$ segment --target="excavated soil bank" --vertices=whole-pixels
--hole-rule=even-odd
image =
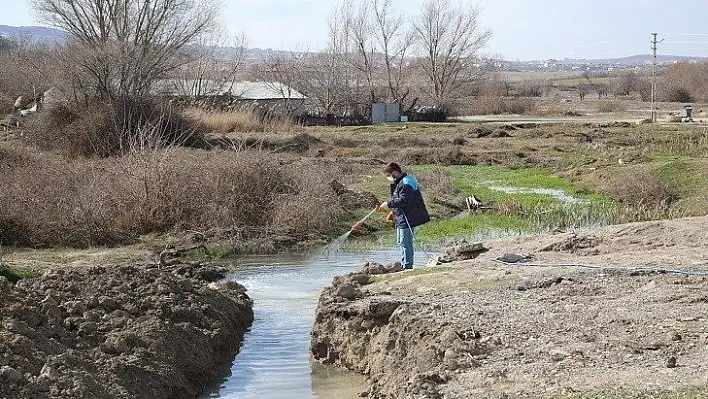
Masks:
[[[321,295],[312,335],[311,350],[316,360],[367,374],[371,385],[367,394],[373,398],[602,398],[708,398],[708,255],[708,217],[608,227],[581,234],[565,234],[507,239],[483,243],[489,252],[476,259],[401,273],[373,276],[363,272],[337,278]],[[663,268],[696,270],[705,275],[682,275],[647,269]],[[537,266],[501,264],[493,260],[510,253],[505,259],[532,261]],[[585,267],[557,266],[582,263]]]
[[[0,277],[0,398],[193,398],[199,395],[207,384],[219,378],[219,366],[236,355],[244,333],[253,321],[252,303],[242,286],[235,283],[217,283],[227,275],[224,268],[194,263],[174,265],[164,269],[154,265],[127,266],[118,268],[90,267],[78,269],[49,269],[39,278],[21,281],[15,285]]]

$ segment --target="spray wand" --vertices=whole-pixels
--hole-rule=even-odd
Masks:
[[[389,211],[384,209],[383,209],[378,206],[368,214],[362,219],[353,225],[351,231],[350,229],[350,233],[356,230],[360,230],[363,226],[363,225],[373,214],[377,212],[380,212],[384,213]]]

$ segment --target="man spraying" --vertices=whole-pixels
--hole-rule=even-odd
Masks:
[[[383,170],[384,175],[391,183],[391,199],[379,206],[379,210],[392,210],[394,221],[397,232],[397,241],[402,250],[402,262],[405,269],[412,269],[414,264],[414,248],[413,241],[416,228],[430,221],[430,217],[424,202],[418,183],[416,179],[403,172],[400,166],[395,163],[389,163]]]

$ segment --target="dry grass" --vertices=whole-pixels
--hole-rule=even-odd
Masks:
[[[680,198],[678,190],[674,187],[666,183],[649,170],[642,168],[635,168],[607,182],[606,191],[613,197],[642,211],[652,211],[663,212],[667,211],[672,204]]]
[[[514,98],[490,95],[483,95],[473,99],[468,109],[468,114],[475,115],[491,115],[510,114],[521,115],[530,114],[535,111],[535,102],[529,98]]]
[[[269,132],[287,132],[293,130],[294,124],[288,119],[284,117],[262,115],[256,110],[249,108],[243,108],[232,111],[212,111],[196,108],[190,108],[183,111],[186,116],[195,120],[204,126],[209,132],[221,134],[238,133]]]
[[[32,247],[114,245],[127,243],[146,233],[180,230],[240,229],[250,231],[251,238],[290,235],[300,238],[321,234],[330,224],[339,210],[337,199],[329,184],[331,176],[320,168],[296,163],[285,164],[284,160],[270,154],[255,152],[202,151],[179,149],[133,153],[123,157],[102,159],[68,159],[55,154],[40,154],[24,148],[1,151],[0,156],[0,201],[0,240],[7,244]]]
[[[603,100],[605,101],[599,101],[597,105],[597,112],[602,113],[609,113],[622,112],[627,111],[627,106],[621,102],[617,101]]]

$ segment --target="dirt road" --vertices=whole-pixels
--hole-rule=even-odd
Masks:
[[[490,241],[484,244],[490,251],[478,259],[432,268],[381,276],[354,275],[336,280],[322,295],[312,339],[312,354],[322,362],[335,364],[367,374],[371,382],[370,398],[495,398],[540,397],[613,398],[708,398],[708,274],[708,217],[697,218],[614,226],[576,235],[571,233]],[[508,253],[528,255],[537,266],[505,265],[492,261]],[[634,268],[678,268],[697,271],[704,275],[680,275],[638,270]],[[550,266],[577,263],[606,269]]]

